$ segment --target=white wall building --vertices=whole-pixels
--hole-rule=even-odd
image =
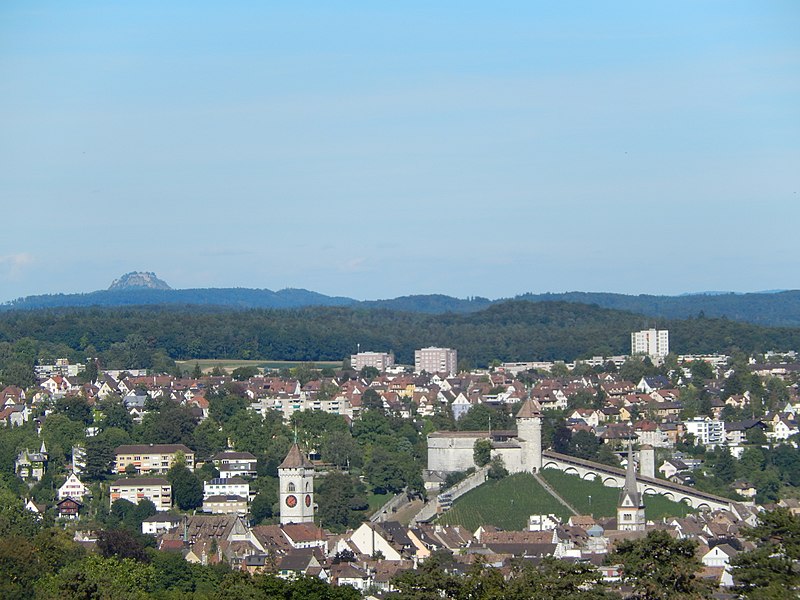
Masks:
[[[457,373],[457,350],[448,348],[427,347],[415,351],[415,372],[418,373],[425,371],[428,373],[446,373],[453,376]]]
[[[249,483],[240,477],[233,477],[231,478],[215,478],[204,483],[204,500],[212,496],[227,495],[236,495],[248,500],[250,494],[250,488]]]
[[[81,500],[87,494],[88,490],[85,486],[74,473],[71,473],[63,485],[58,489],[58,501],[63,500],[69,497],[76,500]]]
[[[652,358],[664,358],[669,352],[669,334],[668,330],[663,330],[649,329],[631,333],[631,355],[646,355]]]
[[[686,421],[685,420],[684,425],[686,432],[693,435],[696,442],[708,448],[713,448],[725,442],[725,422],[707,417],[698,417]]]
[[[365,367],[373,367],[384,373],[388,367],[395,365],[394,355],[390,353],[376,352],[361,352],[351,355],[350,362],[352,368],[358,371]]]

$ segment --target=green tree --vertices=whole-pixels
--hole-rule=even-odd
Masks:
[[[492,442],[487,439],[476,440],[474,445],[473,456],[474,462],[478,467],[482,467],[488,464],[491,459]]]
[[[56,401],[55,406],[55,411],[65,416],[71,420],[77,422],[81,422],[89,426],[93,421],[92,409],[85,398],[81,396],[65,396]]]
[[[341,468],[345,468],[360,467],[363,463],[363,451],[350,434],[348,431],[329,431],[322,435],[320,446],[320,453],[323,460]]]
[[[359,378],[370,382],[374,379],[380,376],[380,371],[376,367],[370,366],[364,366],[359,372]]]
[[[487,475],[489,479],[495,479],[493,480],[501,479],[509,475],[509,473],[504,464],[503,460],[501,456],[495,456],[489,463],[489,469]]]
[[[364,410],[383,410],[383,399],[377,391],[371,388],[367,388],[361,396],[362,406]]]
[[[710,586],[696,575],[702,568],[702,563],[695,557],[696,542],[686,539],[680,540],[672,538],[666,530],[649,531],[646,537],[638,540],[623,540],[617,543],[615,551],[607,557],[608,564],[623,564],[623,581],[633,588],[633,598],[644,600],[691,600],[710,597]]]
[[[56,574],[41,579],[36,587],[36,597],[45,600],[110,600],[120,598],[128,600],[147,600],[150,592],[155,586],[155,569],[150,565],[143,564],[129,558],[121,559],[115,556],[105,558],[97,554],[91,554],[82,560],[74,562],[64,567]]]
[[[325,477],[320,478],[316,496],[319,506],[317,515],[322,526],[336,532],[343,532],[348,528],[355,527],[363,521],[368,506],[365,487],[355,476],[331,470]]]
[[[780,508],[775,510],[762,513],[757,526],[743,532],[746,537],[756,543],[756,549],[737,554],[731,561],[734,578],[738,592],[747,598],[780,600],[790,597],[792,591],[796,594],[800,587],[800,572],[796,565],[800,557],[800,517],[794,516],[786,509]]]
[[[176,462],[169,470],[167,474],[167,478],[172,485],[172,493],[175,504],[182,510],[191,510],[200,507],[203,502],[203,485],[199,478],[182,463]]]
[[[236,368],[232,372],[232,376],[235,380],[240,381],[246,381],[253,377],[258,376],[260,372],[258,367],[252,366],[244,366]]]

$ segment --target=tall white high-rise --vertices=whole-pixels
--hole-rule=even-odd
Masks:
[[[649,329],[631,333],[631,355],[646,355],[652,358],[664,358],[669,352],[669,334],[668,330],[663,330]]]
[[[457,372],[457,350],[448,348],[428,347],[415,351],[415,372],[419,373],[423,371],[430,373],[445,373],[453,377]]]

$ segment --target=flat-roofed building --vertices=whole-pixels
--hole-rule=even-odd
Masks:
[[[419,373],[423,371],[430,373],[445,373],[450,376],[454,376],[457,372],[457,350],[448,348],[427,347],[415,351],[415,372]]]
[[[195,454],[191,449],[182,444],[150,444],[148,445],[123,445],[115,449],[114,473],[119,474],[125,473],[127,465],[132,465],[136,474],[144,475],[166,473],[181,454],[185,464],[190,470],[194,470],[195,460]]]
[[[216,454],[212,459],[215,466],[219,471],[221,478],[230,478],[236,476],[255,477],[257,474],[257,460],[255,456],[248,452],[223,451]]]
[[[395,365],[393,353],[375,352],[360,352],[350,356],[350,363],[352,368],[358,371],[365,367],[373,367],[383,372],[389,367]]]
[[[646,355],[652,358],[664,358],[669,352],[669,334],[668,330],[663,330],[649,329],[631,333],[631,355]]]
[[[158,511],[170,510],[172,503],[172,487],[170,482],[161,478],[125,478],[113,482],[110,487],[110,501],[111,505],[115,500],[124,499],[136,504],[145,499],[152,501]]]

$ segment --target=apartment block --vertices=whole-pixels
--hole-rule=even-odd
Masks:
[[[113,482],[110,487],[110,501],[111,505],[115,500],[124,499],[136,504],[145,499],[151,500],[159,511],[165,511],[170,509],[172,504],[172,488],[170,482],[161,478],[126,478]]]
[[[646,355],[652,358],[664,358],[669,352],[669,334],[668,330],[663,330],[649,329],[631,333],[631,355]]]
[[[360,352],[350,356],[350,363],[352,368],[358,371],[365,367],[373,367],[383,372],[389,367],[395,365],[394,355],[390,353],[378,352]]]
[[[125,473],[127,465],[133,465],[136,474],[159,474],[167,472],[179,456],[182,456],[186,465],[190,470],[194,470],[195,460],[194,451],[182,444],[150,444],[148,445],[123,445],[115,449],[114,473],[120,474]]]
[[[423,371],[430,373],[445,373],[449,376],[454,376],[457,372],[457,350],[448,348],[426,347],[415,351],[415,372],[419,373]]]

